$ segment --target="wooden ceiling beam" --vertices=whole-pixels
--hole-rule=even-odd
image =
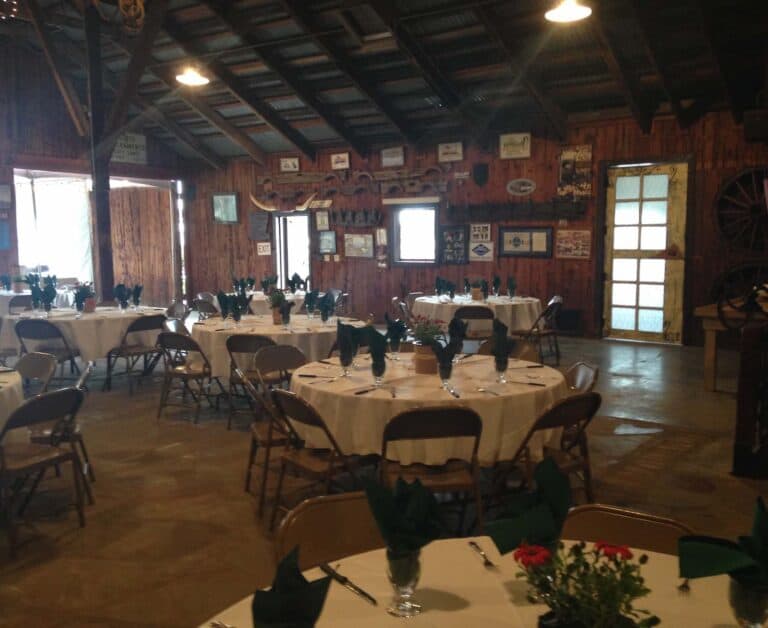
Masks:
[[[295,73],[288,63],[284,61],[280,54],[270,48],[259,48],[258,53],[265,65],[279,76],[283,82],[287,84],[303,102],[325,120],[326,124],[337,134],[357,153],[362,156],[366,155],[368,151],[366,146],[348,129],[341,118],[333,111],[331,107],[321,101],[314,92],[307,88],[306,84],[296,78]],[[238,36],[246,45],[253,45],[261,43],[255,38],[251,29],[247,22],[238,19],[236,14],[229,8],[228,3],[221,3],[216,0],[203,0],[204,4],[226,24],[228,28]]]
[[[57,86],[61,94],[68,112],[77,132],[80,137],[87,137],[89,125],[83,106],[73,85],[63,70],[62,59],[57,50],[50,32],[45,22],[45,17],[39,5],[37,0],[28,0],[26,5],[29,16],[40,41],[43,51]]]
[[[182,28],[171,19],[166,19],[163,27],[166,32],[192,62],[206,67],[214,74],[216,79],[225,85],[230,92],[240,101],[258,114],[266,124],[311,160],[315,160],[316,152],[311,143],[297,130],[282,118],[273,107],[255,95],[254,90],[250,89],[222,63],[218,61],[208,61],[200,57],[201,51],[183,40]]]
[[[426,53],[421,45],[402,25],[398,15],[393,8],[393,3],[387,0],[369,0],[369,5],[393,36],[400,49],[420,71],[424,79],[446,107],[453,110],[458,109],[462,103],[462,97],[444,75],[433,59]]]
[[[373,83],[357,65],[349,60],[344,51],[338,44],[338,38],[318,34],[315,38],[316,44],[354,85],[361,92],[370,100],[406,140],[413,142],[416,138],[409,128],[403,117],[379,91]],[[282,0],[284,4],[297,24],[307,33],[314,33],[317,29],[313,21],[312,12],[307,9],[304,0]]]
[[[493,12],[486,7],[478,7],[473,10],[478,18],[485,27],[490,37],[503,52],[507,64],[516,77],[516,81],[527,91],[544,113],[560,139],[565,139],[567,124],[567,116],[564,110],[546,93],[537,80],[529,76],[528,69],[535,57],[543,46],[544,40],[540,44],[527,59],[521,60],[513,52],[510,46],[502,34],[498,25],[499,19]]]
[[[662,89],[670,105],[672,111],[680,126],[685,123],[684,111],[675,85],[675,81],[664,62],[658,43],[654,25],[657,16],[648,4],[648,0],[630,0],[633,13],[639,28],[643,48],[655,72],[659,77]]]
[[[635,120],[643,133],[648,134],[651,130],[653,113],[645,97],[640,88],[639,82],[619,54],[615,43],[609,33],[600,10],[597,15],[593,15],[591,24],[593,33],[599,44],[602,57],[611,74],[616,82]]]
[[[106,127],[106,132],[109,136],[122,125],[126,117],[129,105],[137,91],[140,80],[152,56],[152,47],[155,39],[159,32],[168,9],[169,0],[155,0],[149,7],[143,28],[134,42],[130,61],[117,91],[110,113]]]

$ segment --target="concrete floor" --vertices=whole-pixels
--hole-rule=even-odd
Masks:
[[[20,626],[71,627],[192,627],[222,608],[270,582],[273,570],[270,537],[254,513],[254,499],[241,490],[249,439],[244,416],[237,428],[226,432],[224,416],[207,411],[195,427],[184,410],[171,412],[159,421],[153,418],[159,391],[157,384],[144,385],[132,399],[121,382],[112,393],[91,392],[80,415],[98,478],[94,486],[96,504],[86,509],[87,527],[79,529],[74,512],[66,506],[71,494],[68,476],[48,479],[30,508],[22,532],[23,545],[15,562],[7,559],[4,533],[0,535],[0,627]],[[736,404],[732,392],[703,393],[702,385],[702,349],[567,339],[563,343],[564,365],[581,358],[601,365],[598,389],[605,401],[590,430],[597,500],[679,518],[701,532],[733,536],[748,530],[755,497],[768,487],[768,482],[745,481],[729,476],[731,435]],[[736,354],[722,355],[720,388],[735,390]]]

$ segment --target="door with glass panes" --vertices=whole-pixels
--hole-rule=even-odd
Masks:
[[[681,343],[683,308],[683,290],[688,167],[686,163],[609,168],[606,211],[604,335],[608,337],[674,343]]]

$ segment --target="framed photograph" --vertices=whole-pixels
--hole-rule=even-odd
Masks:
[[[469,249],[469,261],[474,262],[493,262],[494,258],[494,243],[489,241],[487,242],[470,242]]]
[[[404,165],[404,148],[402,145],[397,147],[387,148],[381,150],[381,163],[382,167],[398,167]]]
[[[558,229],[556,233],[555,246],[555,258],[589,260],[591,256],[591,230],[572,230]]]
[[[557,195],[561,198],[579,198],[590,197],[592,193],[592,145],[575,145],[563,148],[560,158],[559,178],[557,189]]]
[[[499,227],[499,248],[498,253],[499,257],[552,257],[552,227]]]
[[[376,240],[376,246],[387,246],[388,243],[387,238],[387,228],[376,228],[375,232]]]
[[[318,211],[315,213],[316,221],[316,229],[319,231],[327,231],[329,228],[329,215],[327,211]]]
[[[457,226],[441,226],[439,230],[439,237],[438,242],[440,263],[445,264],[464,264],[468,263],[468,252],[469,230],[468,225],[461,225]]]
[[[280,172],[299,172],[300,168],[299,161],[299,157],[289,157],[285,158],[280,158],[279,165]]]
[[[352,257],[373,258],[374,254],[373,234],[344,234],[344,240],[345,256]]]
[[[349,151],[344,153],[339,153],[331,154],[330,158],[331,160],[331,166],[332,170],[342,170],[350,168],[350,155]]]
[[[499,135],[500,149],[499,155],[501,159],[514,159],[529,158],[531,155],[531,133],[511,133]]]
[[[452,142],[450,143],[442,143],[438,144],[438,162],[448,162],[461,161],[463,158],[463,146],[462,142]]]
[[[329,255],[336,254],[336,232],[332,230],[322,231],[318,232],[319,250],[319,254]]]
[[[470,226],[470,242],[491,242],[491,223],[472,223]]]
[[[213,194],[212,200],[214,219],[215,223],[228,224],[234,224],[238,223],[238,216],[237,195],[232,192],[227,194]]]

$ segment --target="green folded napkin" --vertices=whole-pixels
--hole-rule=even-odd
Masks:
[[[130,297],[130,290],[122,283],[115,286],[113,290],[114,298],[119,301],[120,305],[123,307],[127,307]]]
[[[330,291],[326,291],[326,293],[319,299],[318,304],[318,308],[320,312],[322,321],[327,321],[330,316],[332,316],[335,309],[335,304],[333,296]]]
[[[505,510],[500,518],[486,524],[486,530],[496,545],[500,553],[504,554],[524,543],[553,547],[559,539],[568,511],[572,504],[572,496],[569,479],[559,468],[552,458],[546,457],[536,466],[533,476],[535,488],[530,492],[515,495],[507,501]]]
[[[278,277],[274,275],[272,276],[265,276],[263,280],[262,278],[261,282],[262,289],[265,294],[269,293],[272,287],[276,286]]]
[[[509,297],[513,297],[516,291],[517,285],[516,281],[514,277],[511,276],[507,278],[507,292]]]
[[[324,577],[312,582],[307,581],[299,569],[298,564],[299,547],[295,547],[278,565],[274,581],[270,590],[259,590],[254,593],[252,604],[252,616],[254,628],[312,628],[319,618],[326,598],[331,581],[331,577]]]
[[[365,488],[370,508],[387,547],[390,557],[399,557],[412,554],[440,536],[444,529],[438,504],[433,494],[422,485],[418,479],[409,484],[399,477],[392,491],[376,482],[368,481]]]
[[[222,291],[218,291],[217,298],[222,319],[225,320],[228,316],[230,312],[230,305],[231,301],[229,295]]]
[[[393,347],[399,346],[399,344],[405,337],[407,330],[406,324],[400,319],[392,320],[386,312],[384,316],[387,328],[386,338],[392,342]]]
[[[246,283],[248,290],[253,291],[255,287],[256,281],[257,280],[253,277],[249,276],[246,280]]]
[[[339,350],[340,360],[342,365],[350,365],[356,353],[358,346],[357,333],[354,326],[345,324],[337,320],[337,342]]]
[[[291,310],[294,306],[296,302],[285,300],[279,305],[279,309],[281,317],[283,324],[287,325],[290,321],[290,316]]]
[[[481,282],[481,290],[484,297],[486,299],[488,298],[489,290],[489,284],[487,280],[483,279]]]
[[[447,367],[452,364],[454,358],[460,349],[461,345],[456,343],[453,340],[444,346],[439,341],[433,341],[430,345],[437,359],[438,363],[441,367]]]
[[[306,284],[298,274],[299,273],[294,273],[291,278],[286,281],[286,283],[291,292],[295,294],[296,291],[300,288],[304,288]]]
[[[750,588],[768,588],[768,514],[763,499],[759,497],[756,504],[751,535],[739,537],[737,542],[715,537],[701,536],[682,536],[678,542],[678,549],[680,574],[681,578],[696,578],[728,574],[743,586]]]
[[[367,335],[370,355],[373,362],[383,364],[384,365],[387,345],[387,340],[386,335],[382,334],[371,325],[367,325],[360,330]]]
[[[492,282],[493,290],[496,295],[500,292],[501,283],[501,279],[498,275],[494,275]]]
[[[460,344],[466,337],[469,323],[458,318],[454,318],[449,322],[448,331],[450,342]]]
[[[307,312],[312,312],[316,309],[319,292],[318,290],[313,290],[306,293],[304,301],[305,307]]]
[[[507,360],[515,345],[515,341],[508,337],[508,327],[496,317],[493,321],[492,353],[497,360]]]
[[[140,301],[143,290],[143,285],[137,284],[133,286],[132,293],[132,301],[134,305],[138,307],[140,305]]]

